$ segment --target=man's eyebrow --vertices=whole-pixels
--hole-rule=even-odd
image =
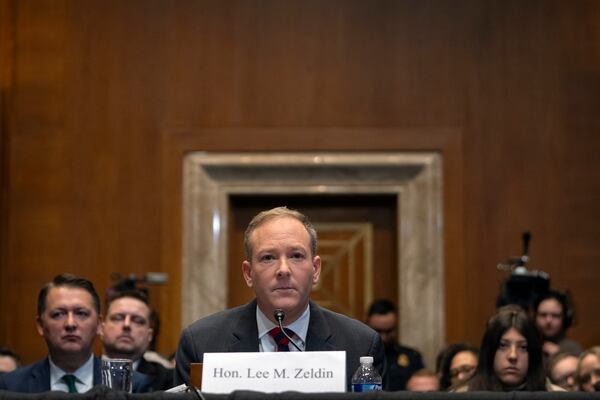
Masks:
[[[269,248],[258,249],[256,252],[257,256],[258,255],[266,253],[269,253],[274,251],[273,248],[269,247]]]

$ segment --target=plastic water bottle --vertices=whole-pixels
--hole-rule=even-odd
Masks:
[[[373,357],[369,356],[360,357],[360,365],[354,374],[351,381],[352,387],[352,392],[357,392],[378,391],[382,390],[382,378],[373,364]]]

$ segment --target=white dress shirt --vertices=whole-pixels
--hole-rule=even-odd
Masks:
[[[259,342],[259,351],[264,352],[272,352],[276,351],[277,345],[273,337],[269,333],[270,330],[279,326],[268,319],[257,305],[256,311],[257,310],[256,314]],[[298,319],[288,325],[283,325],[284,327],[292,330],[296,334],[292,338],[295,344],[304,351],[310,316],[309,304],[306,309]],[[290,351],[298,351],[293,344],[289,344]]]
[[[88,360],[77,370],[71,373],[67,373],[55,364],[49,355],[50,373],[50,389],[53,391],[59,391],[68,392],[68,387],[66,383],[62,378],[66,374],[74,375],[76,378],[75,385],[78,393],[85,393],[93,387],[94,373],[94,355],[92,354]]]

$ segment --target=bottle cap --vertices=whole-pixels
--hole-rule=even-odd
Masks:
[[[372,364],[373,362],[373,357],[371,356],[364,356],[360,357],[360,363],[363,364]]]

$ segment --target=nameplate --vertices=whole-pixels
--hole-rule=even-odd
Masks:
[[[228,393],[238,390],[248,390],[264,392],[282,392],[287,391],[310,392],[346,392],[346,351],[331,351],[329,352],[254,352],[232,353],[205,353],[203,361],[202,384],[202,391],[210,393]]]

